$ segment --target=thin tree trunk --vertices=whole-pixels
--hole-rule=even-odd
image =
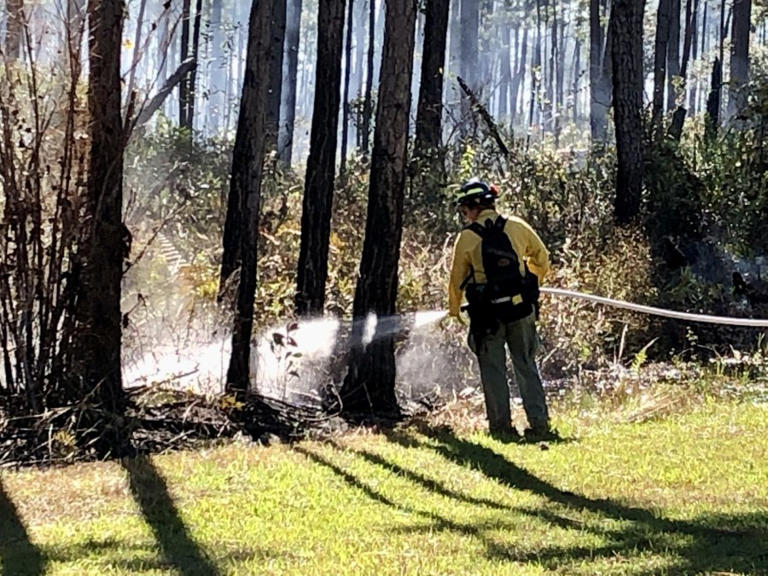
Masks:
[[[667,55],[667,50],[669,39],[669,16],[671,0],[659,0],[655,41],[654,64],[654,86],[652,108],[652,123],[656,137],[656,139],[660,139],[663,131],[664,95],[664,91],[666,79]]]
[[[299,315],[323,314],[328,264],[328,249],[333,196],[339,110],[344,21],[344,0],[320,0],[318,15],[317,61],[314,106],[303,201],[300,250],[297,279],[296,310]]]
[[[601,22],[599,0],[590,0],[590,130],[593,144],[603,145],[607,137],[607,115],[611,100],[611,56],[610,43],[608,39],[609,34],[604,31]]]
[[[699,21],[699,0],[694,1],[692,18],[691,53],[691,59],[694,63],[698,60],[699,48],[698,36],[699,32],[698,19]],[[698,111],[697,107],[698,101],[698,92],[699,78],[696,76],[690,86],[690,90],[688,96],[688,107],[690,115],[695,116]]]
[[[482,95],[478,85],[480,76],[479,71],[478,49],[479,35],[479,0],[461,0],[461,48],[460,75],[467,83],[472,91],[476,94]],[[466,122],[471,121],[472,116],[470,112],[471,106],[467,97],[462,94],[462,116],[465,121],[462,125],[463,133],[467,135],[469,128]]]
[[[374,71],[375,31],[376,27],[375,12],[375,0],[369,0],[369,17],[368,40],[367,67],[365,94],[363,107],[362,130],[362,151],[364,155],[367,155],[370,149],[370,139],[372,108],[372,92]]]
[[[394,314],[397,294],[397,280],[402,228],[404,190],[405,186],[410,97],[414,44],[414,30],[416,6],[414,0],[389,0],[386,5],[385,33],[370,180],[365,239],[353,307],[353,339],[347,374],[341,393],[344,412],[370,411],[376,413],[396,411],[394,335],[378,327],[373,339],[366,347],[362,340],[365,318],[372,312],[380,320]]]
[[[529,30],[527,25],[524,29],[519,59],[519,66],[512,81],[510,100],[511,111],[513,115],[517,115],[519,94],[523,93],[520,86],[524,86],[529,38]]]
[[[572,115],[574,122],[579,122],[579,86],[581,74],[581,41],[577,31],[574,50],[573,76],[572,93]]]
[[[283,80],[283,61],[286,26],[286,0],[273,0],[274,4],[271,29],[271,38],[272,46],[271,51],[272,57],[270,71],[270,83],[268,99],[266,126],[266,153],[277,151],[280,114],[280,109]]]
[[[342,126],[341,153],[339,174],[342,181],[345,175],[349,128],[349,118],[350,114],[349,101],[350,78],[351,72],[352,40],[352,35],[354,8],[354,0],[348,0],[345,57],[342,105]]]
[[[734,0],[732,26],[728,111],[729,121],[735,117],[743,111],[747,102],[746,86],[749,80],[749,44],[751,21],[751,12],[752,0]]]
[[[210,88],[209,93],[209,111],[210,129],[213,134],[218,134],[221,128],[225,103],[226,85],[226,70],[228,66],[224,44],[224,34],[222,16],[222,10],[223,0],[212,0],[211,9],[211,22],[210,20],[212,53],[209,81]]]
[[[191,70],[189,74],[188,97],[187,104],[188,110],[186,116],[187,125],[191,130],[194,126],[197,85],[197,73],[199,57],[200,32],[201,28],[202,10],[202,0],[196,0],[194,24],[193,25],[192,56],[195,65]]]
[[[681,0],[670,0],[669,23],[669,39],[667,47],[667,112],[672,111],[676,108],[677,92],[676,85],[679,81],[680,73],[680,30]]]
[[[643,14],[644,0],[615,0],[611,14],[609,28],[612,50],[614,116],[618,164],[616,185],[615,218],[619,224],[628,224],[635,220],[639,214],[643,177],[643,126],[642,122],[643,90]]]
[[[7,13],[5,43],[5,59],[10,63],[15,62],[22,55],[21,45],[24,22],[24,5],[23,0],[7,0]]]
[[[236,309],[232,339],[232,352],[227,374],[227,388],[228,392],[243,393],[249,386],[249,363],[256,284],[260,194],[265,150],[265,127],[272,53],[271,30],[274,5],[272,1],[253,0],[249,20],[246,65],[241,97],[240,109],[232,159],[232,166],[224,234],[224,252],[222,258],[221,287],[225,287],[234,269],[240,269],[237,287]]]
[[[364,69],[366,28],[364,22],[367,13],[366,9],[367,5],[365,0],[358,1],[358,12],[356,20],[355,33],[355,74],[356,98],[357,102],[355,108],[356,115],[355,132],[355,141],[358,149],[362,149],[362,110],[360,104],[363,100],[364,96],[364,81],[365,73]]]
[[[131,67],[129,72],[128,85],[126,92],[126,98],[129,102],[134,89],[136,72],[141,56],[141,49],[142,35],[144,15],[146,7],[146,0],[140,0],[133,46],[133,54]]]
[[[115,416],[100,419],[104,428],[99,447],[99,452],[120,455],[127,449],[127,436],[119,418],[126,408],[121,377],[121,314],[120,307],[123,261],[128,255],[128,232],[122,221],[122,188],[124,139],[121,106],[120,54],[124,7],[122,0],[90,0],[88,4],[89,40],[88,108],[90,117],[89,130],[90,146],[86,210],[88,223],[84,245],[82,280],[78,297],[80,323],[77,362],[84,385],[84,396],[93,394],[105,412]]]
[[[500,67],[500,80],[499,99],[497,111],[498,118],[501,122],[508,116],[508,106],[512,77],[512,67],[513,63],[510,61],[511,39],[509,28],[506,26],[502,26],[502,44],[499,55]],[[515,24],[514,46],[515,66],[519,48],[519,24]]]
[[[446,40],[449,11],[449,0],[427,0],[425,30],[422,61],[414,150],[414,157],[425,161],[423,168],[434,177],[440,171],[438,151],[440,144],[442,125],[443,72],[445,64]]]
[[[693,27],[695,27],[695,15],[691,0],[686,0],[685,27],[684,45],[680,73],[682,102],[685,103],[688,67],[693,39]],[[687,111],[682,103],[676,109],[670,126],[669,133],[675,140],[680,141]]]
[[[284,83],[285,88],[283,97],[284,105],[281,111],[282,122],[279,137],[278,151],[281,162],[286,166],[290,166],[292,161],[294,128],[296,111],[298,59],[299,52],[302,0],[290,0],[287,9],[287,20],[285,44],[285,54],[288,60],[287,73]]]
[[[181,81],[179,88],[179,126],[183,128],[191,128],[191,120],[188,116],[189,96],[190,88],[189,75]],[[182,28],[180,54],[180,62],[184,62],[188,58],[189,52],[190,18],[191,0],[183,0],[182,11]]]

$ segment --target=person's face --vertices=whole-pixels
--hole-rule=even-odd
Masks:
[[[459,212],[464,220],[471,223],[476,221],[480,211],[477,207],[472,208],[462,204],[459,208]]]

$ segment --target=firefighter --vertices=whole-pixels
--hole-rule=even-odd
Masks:
[[[538,306],[538,283],[549,271],[549,253],[536,232],[523,220],[514,216],[503,218],[494,210],[498,191],[481,180],[473,179],[462,186],[455,197],[455,205],[467,224],[461,232],[455,245],[449,284],[449,315],[459,319],[464,295],[469,303],[466,307],[470,320],[468,343],[478,360],[490,432],[495,438],[516,439],[519,435],[511,421],[509,389],[506,374],[506,346],[511,354],[514,373],[528,421],[524,434],[529,440],[548,440],[557,437],[550,426],[547,404],[535,357],[539,342],[536,326]]]

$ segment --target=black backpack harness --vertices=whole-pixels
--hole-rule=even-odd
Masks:
[[[520,259],[504,229],[507,221],[499,215],[494,222],[491,218],[486,219],[484,225],[474,222],[464,227],[481,236],[482,261],[486,277],[486,284],[476,284],[473,269],[461,285],[461,289],[466,289],[469,315],[473,325],[484,333],[495,330],[498,321],[509,322],[528,316],[538,305],[538,279],[523,262],[524,275],[521,271]]]

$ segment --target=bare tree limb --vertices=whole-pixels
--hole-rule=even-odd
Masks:
[[[502,139],[497,126],[487,109],[478,99],[466,83],[461,77],[457,77],[458,82],[463,90],[469,98],[472,105],[478,112],[486,124],[492,136],[496,142],[505,159],[509,158],[510,154],[509,150]]]
[[[165,100],[176,86],[196,65],[195,59],[191,57],[180,64],[176,71],[168,78],[160,89],[143,108],[136,119],[134,125],[134,129],[139,127],[146,123],[152,116],[163,104]]]

